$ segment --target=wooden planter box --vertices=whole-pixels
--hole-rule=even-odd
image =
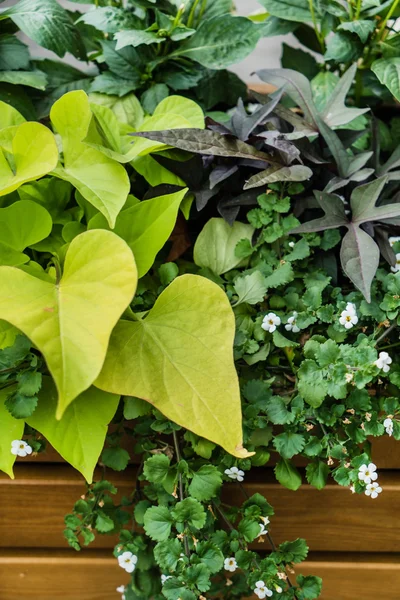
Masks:
[[[297,573],[318,575],[324,578],[323,600],[398,600],[400,584],[400,443],[386,438],[374,442],[374,459],[380,470],[380,482],[384,491],[378,499],[372,500],[366,496],[352,495],[349,490],[332,483],[320,492],[305,484],[296,492],[288,491],[274,481],[272,468],[253,469],[246,481],[247,493],[261,492],[275,508],[276,514],[272,521],[271,532],[276,543],[299,537],[305,537],[310,547],[310,559],[298,567]],[[50,452],[28,462],[19,461],[15,469],[16,480],[12,481],[5,474],[0,474],[0,600],[62,600],[119,600],[116,587],[127,582],[128,578],[110,553],[116,541],[114,537],[100,536],[91,548],[78,553],[68,547],[63,538],[63,519],[86,488],[82,477],[54,454]],[[136,468],[133,464],[124,473],[113,475],[113,481],[126,493],[132,489]],[[241,502],[242,495],[234,483],[225,488],[230,500]]]

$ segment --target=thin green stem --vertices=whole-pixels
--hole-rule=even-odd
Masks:
[[[362,4],[362,0],[357,0],[356,11],[355,16],[355,20],[358,20],[360,16]]]
[[[400,0],[394,0],[394,1],[386,16],[382,22],[379,29],[378,34],[378,39],[381,39],[386,27],[387,23],[391,18],[395,11],[400,1]]]
[[[176,431],[173,431],[173,438],[176,457],[178,467],[181,460],[181,456],[178,438]],[[183,482],[182,475],[180,472],[178,476],[179,488],[179,495],[180,501],[183,501],[184,497]],[[188,558],[190,558],[190,552],[188,540],[185,534],[183,539],[184,543],[185,553]]]
[[[313,0],[309,0],[309,8],[311,15],[312,21],[314,28],[316,36],[321,47],[322,54],[325,50],[325,46],[323,37],[320,32],[318,28],[318,23],[315,11],[314,3]]]
[[[200,1],[201,0],[195,0],[194,2],[187,21],[187,27],[191,29],[194,23],[195,13]]]

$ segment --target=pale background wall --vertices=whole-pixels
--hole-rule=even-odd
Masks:
[[[296,45],[296,39],[291,35],[268,38],[261,39],[254,53],[241,63],[233,67],[232,70],[239,74],[244,80],[249,81],[251,80],[250,74],[254,71],[268,66],[270,68],[278,67],[281,50],[282,41],[284,40],[292,45]],[[238,14],[247,15],[262,8],[260,4],[255,0],[236,0],[236,5]],[[29,42],[34,57],[43,57],[43,56],[55,58],[54,54],[43,49],[38,46],[33,42]],[[86,8],[90,8],[90,4],[86,5],[72,2],[67,0],[57,0],[61,5],[72,10],[80,10],[83,12]],[[74,57],[67,55],[67,60],[75,66],[84,70],[88,69],[87,65],[78,62]],[[15,4],[17,0],[6,0],[1,5],[2,8]],[[258,80],[255,76],[253,79]]]

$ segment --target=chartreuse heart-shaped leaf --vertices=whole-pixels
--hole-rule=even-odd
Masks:
[[[25,263],[29,261],[29,256],[22,253],[24,249],[44,239],[49,236],[52,229],[52,220],[47,210],[34,202],[28,201],[18,201],[13,204],[5,208],[0,208],[0,265],[17,266]]]
[[[153,264],[157,254],[164,246],[172,232],[175,224],[180,206],[188,190],[187,188],[177,192],[143,201],[121,212],[117,219],[114,232],[127,242],[135,257],[139,278],[146,274]],[[108,227],[103,215],[99,214],[92,218],[88,225],[88,229],[101,229]]]
[[[92,116],[88,97],[85,92],[80,90],[70,92],[61,97],[53,106],[50,113],[50,118],[57,132],[61,135],[63,144],[64,166],[58,166],[54,171],[54,175],[62,179],[69,181],[75,186],[85,199],[98,209],[106,218],[110,227],[114,227],[116,218],[126,201],[130,188],[130,183],[126,170],[119,164],[101,152],[83,143],[88,131]]]
[[[7,127],[16,126],[20,125],[26,121],[24,117],[13,107],[5,102],[0,101],[0,129],[3,129]]]
[[[223,218],[212,218],[206,224],[197,239],[194,248],[194,263],[203,268],[208,268],[216,274],[221,275],[235,268],[241,263],[243,259],[235,254],[235,249],[240,240],[248,240],[250,243],[255,229],[250,225],[235,221],[231,227]]]
[[[184,275],[174,280],[160,296],[146,317],[135,322],[121,320],[113,332],[104,366],[94,385],[108,392],[138,397],[148,401],[158,409],[168,418],[191,431],[220,445],[233,455],[244,458],[249,454],[242,446],[242,424],[240,394],[233,358],[233,342],[235,331],[234,316],[227,297],[218,285],[207,279],[196,275]]]
[[[44,377],[38,403],[33,415],[26,421],[29,425],[39,431],[64,459],[80,472],[84,476],[88,483],[92,482],[93,472],[103,448],[108,426],[118,408],[119,396],[107,393],[92,387],[80,394],[66,410],[61,419],[57,420],[55,416],[57,407],[57,390],[50,377]]]
[[[66,409],[74,399],[91,385],[98,375],[103,364],[111,332],[121,314],[129,304],[135,291],[137,280],[137,271],[132,253],[124,241],[112,232],[98,230],[83,233],[72,240],[66,255],[63,275],[59,282],[53,283],[40,279],[13,267],[0,266],[0,278],[2,285],[0,300],[0,318],[6,320],[25,333],[43,354],[57,387],[59,398],[56,418],[61,418]]]
[[[56,167],[58,159],[58,150],[54,136],[50,130],[40,123],[30,122],[25,122],[16,127],[10,127],[10,146],[6,149],[11,151],[11,158],[7,160],[4,149],[0,147],[0,196],[8,194],[15,190],[24,183],[30,181],[38,179],[48,173]],[[14,164],[12,169],[9,160]]]
[[[14,479],[13,468],[16,456],[11,453],[11,445],[12,441],[21,439],[23,435],[25,422],[23,420],[15,419],[9,412],[5,406],[5,400],[10,392],[10,388],[6,388],[1,390],[0,391],[0,470],[6,473],[10,478]]]

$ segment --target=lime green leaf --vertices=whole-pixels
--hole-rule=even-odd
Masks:
[[[73,91],[66,94],[53,105],[50,114],[51,120],[55,128],[62,138],[64,158],[64,167],[58,165],[53,174],[62,179],[69,181],[77,188],[84,198],[99,210],[106,217],[110,227],[114,226],[116,218],[126,201],[130,188],[129,178],[123,167],[97,150],[84,144],[83,140],[86,136],[92,117],[88,96],[82,91]]]
[[[174,229],[180,205],[188,190],[186,188],[177,192],[143,201],[130,208],[122,211],[116,220],[114,231],[117,235],[124,239],[131,249],[135,257],[139,278],[146,274],[153,264],[157,254],[164,246]],[[89,223],[88,229],[108,228],[104,217],[98,213]]]
[[[18,251],[22,251],[26,248],[44,239],[50,235],[52,228],[52,220],[47,210],[36,203],[28,200],[24,201],[22,200],[16,202],[5,208],[0,208],[0,238],[1,242]]]
[[[6,473],[10,478],[14,479],[13,468],[16,456],[11,453],[11,445],[12,441],[21,439],[24,431],[24,421],[16,419],[11,415],[5,406],[5,400],[10,392],[10,388],[0,390],[0,470]]]
[[[221,473],[215,465],[203,465],[194,475],[189,487],[189,494],[194,498],[201,501],[207,501],[216,496],[222,484],[222,477]]]
[[[0,276],[2,283],[2,296],[0,300],[0,317],[11,323],[27,335],[43,354],[60,394],[56,417],[60,418],[73,399],[90,386],[99,373],[104,360],[111,332],[118,319],[131,300],[136,286],[136,269],[131,251],[119,237],[108,231],[91,231],[80,235],[72,241],[66,255],[64,273],[58,284],[48,282],[12,267],[0,267]]]
[[[233,361],[234,316],[228,300],[219,286],[207,279],[194,275],[185,275],[175,279],[161,295],[145,318],[138,321],[120,321],[113,333],[105,363],[96,385],[107,391],[138,397],[148,400],[168,418],[191,431],[220,445],[233,455],[244,458],[248,454],[242,445],[241,407],[237,375]],[[226,414],[229,414],[229,428],[226,423]]]
[[[147,510],[144,517],[144,528],[147,534],[151,539],[159,542],[167,540],[171,532],[171,530],[173,519],[169,508],[162,506],[154,506]]]
[[[89,96],[90,103],[106,106],[112,110],[119,122],[129,126],[129,128],[137,129],[143,121],[144,116],[144,112],[137,97],[132,93],[126,95],[121,98],[119,96],[96,93],[91,93]]]
[[[30,181],[35,180],[47,174],[57,165],[58,157],[58,152],[54,136],[50,130],[40,123],[30,122],[25,122],[15,128],[12,133],[11,150],[13,157],[14,168],[12,170],[4,154],[2,149],[0,149],[0,196],[8,194],[15,190],[24,183]]]
[[[199,105],[195,101],[180,96],[175,95],[165,98],[163,101],[159,103],[154,112],[153,116],[159,116],[163,115],[168,118],[172,114],[180,116],[184,118],[190,123],[190,127],[201,129],[205,129],[205,117],[203,111]]]
[[[0,101],[0,130],[9,127],[14,126],[18,126],[26,121],[24,117],[12,106],[6,102]]]
[[[301,476],[296,468],[291,463],[291,462],[283,458],[277,463],[277,464],[274,470],[276,478],[283,486],[291,490],[297,490],[301,485],[302,481]]]
[[[235,254],[235,249],[240,240],[246,239],[250,241],[255,230],[249,225],[236,221],[231,227],[223,218],[212,218],[206,224],[197,239],[194,248],[194,261],[198,266],[211,269],[215,274],[220,275],[237,267],[243,259]]]
[[[73,403],[67,408],[60,421],[55,418],[57,406],[57,391],[50,377],[44,377],[38,405],[33,415],[27,419],[28,424],[38,430],[59,453],[62,457],[81,473],[90,484],[92,481],[94,469],[103,448],[108,426],[114,415],[119,403],[119,397],[115,395],[106,393],[93,387],[90,388],[77,397]]]

